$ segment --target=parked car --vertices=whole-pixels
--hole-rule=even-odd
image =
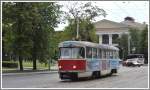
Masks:
[[[123,62],[122,65],[125,66],[139,66],[139,67],[144,64],[144,59],[145,61],[144,56],[143,54],[130,54],[130,56],[129,54]]]

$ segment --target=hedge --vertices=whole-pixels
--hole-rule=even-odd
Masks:
[[[2,63],[2,67],[15,68],[19,67],[18,66],[18,63],[17,62],[9,61],[3,61]]]

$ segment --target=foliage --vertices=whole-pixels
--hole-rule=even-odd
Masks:
[[[34,22],[34,27],[33,38],[34,46],[32,50],[32,57],[34,62],[33,63],[34,68],[32,69],[36,69],[36,61],[37,59],[41,61],[39,62],[43,62],[47,63],[47,60],[51,58],[52,58],[53,54],[54,54],[54,50],[52,49],[53,45],[53,35],[54,31],[53,27],[54,27],[59,23],[58,20],[59,16],[60,18],[60,14],[61,12],[59,10],[60,6],[52,2],[50,3],[39,3],[38,9],[39,7],[38,11],[40,15],[40,20],[41,21],[35,20],[39,18],[37,17],[36,16],[34,20],[33,24]]]
[[[59,5],[53,2],[45,3],[41,3],[29,2],[31,3],[23,2],[18,2],[10,3],[4,2],[3,5],[3,50],[5,56],[5,53],[13,53],[14,56],[19,59],[20,66],[20,70],[23,70],[23,59],[33,60],[33,69],[36,69],[36,60],[38,60],[41,62],[45,62],[46,64],[48,57],[49,59],[52,53],[51,54],[52,41],[54,29],[54,27],[56,27],[59,22],[58,20],[61,14]]]
[[[141,39],[140,34],[141,33],[138,29],[130,28],[129,32],[130,36],[130,53],[140,53],[139,50],[140,45],[139,47],[140,44],[140,37]]]
[[[79,27],[80,25],[79,30],[79,40],[85,41],[98,42],[98,39],[96,35],[96,31],[95,33],[96,30],[94,26],[91,22],[86,20],[82,20],[81,22],[80,20]],[[74,23],[75,24],[71,24],[66,27],[64,31],[66,39],[65,37],[65,39],[68,40],[72,40],[70,39],[75,40],[76,38],[76,24]]]
[[[66,40],[82,40],[96,42],[98,41],[97,36],[95,34],[95,30],[93,22],[92,24],[92,19],[93,21],[95,17],[102,15],[102,16],[106,16],[106,12],[102,9],[101,9],[97,6],[92,5],[92,3],[91,2],[85,3],[86,4],[75,2],[77,3],[73,3],[73,5],[69,7],[66,8],[68,8],[68,12],[66,12],[67,19],[69,24],[65,29],[64,31],[65,35],[64,34]],[[79,30],[79,37],[76,37],[77,30]],[[79,28],[76,26],[79,25]]]
[[[125,58],[128,54],[128,39],[130,42],[130,54],[144,54],[146,60],[145,63],[148,63],[148,26],[147,26],[142,30],[141,31],[139,30],[134,28],[130,28],[129,33],[130,37],[126,34],[124,34],[118,39],[120,51],[120,58]]]
[[[4,59],[8,60],[10,56],[11,56],[13,52],[13,47],[12,49],[13,45],[13,43],[12,45],[14,38],[12,30],[12,26],[13,20],[12,21],[11,17],[9,13],[11,13],[12,5],[11,3],[3,3],[3,10],[2,11],[3,15],[2,22],[3,20],[2,27],[3,27],[2,36],[3,40],[2,38],[2,47],[3,53],[2,51],[3,59]]]
[[[95,17],[100,16],[101,16],[101,15],[105,17],[107,15],[105,11],[97,6],[95,4],[95,6],[91,4],[93,3],[90,2],[86,3],[82,3],[77,2],[73,3],[72,2],[71,6],[67,6],[68,12],[65,12],[67,20],[69,20],[70,23],[72,20],[77,20],[77,18],[80,20],[84,19],[89,20],[93,20]]]
[[[140,37],[141,37],[140,40],[140,48],[139,49],[140,53],[144,54],[146,61],[145,59],[145,63],[148,63],[148,26],[146,26],[142,31]]]
[[[7,61],[3,61],[2,63],[2,67],[15,68],[19,67],[18,66],[18,63],[17,62]]]
[[[121,56],[119,57],[124,59],[128,54],[128,35],[126,34],[122,34],[120,38],[118,40],[120,50],[119,54],[120,53],[119,55]]]

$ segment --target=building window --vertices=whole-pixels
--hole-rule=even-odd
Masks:
[[[107,34],[103,34],[105,35],[102,35],[102,44],[109,44],[109,36]]]

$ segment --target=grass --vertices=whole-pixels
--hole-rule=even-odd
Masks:
[[[43,63],[41,63],[37,62],[37,69],[48,69],[48,64],[46,65]],[[32,68],[33,67],[33,63],[28,61],[24,61],[23,64],[24,67],[31,67]]]

